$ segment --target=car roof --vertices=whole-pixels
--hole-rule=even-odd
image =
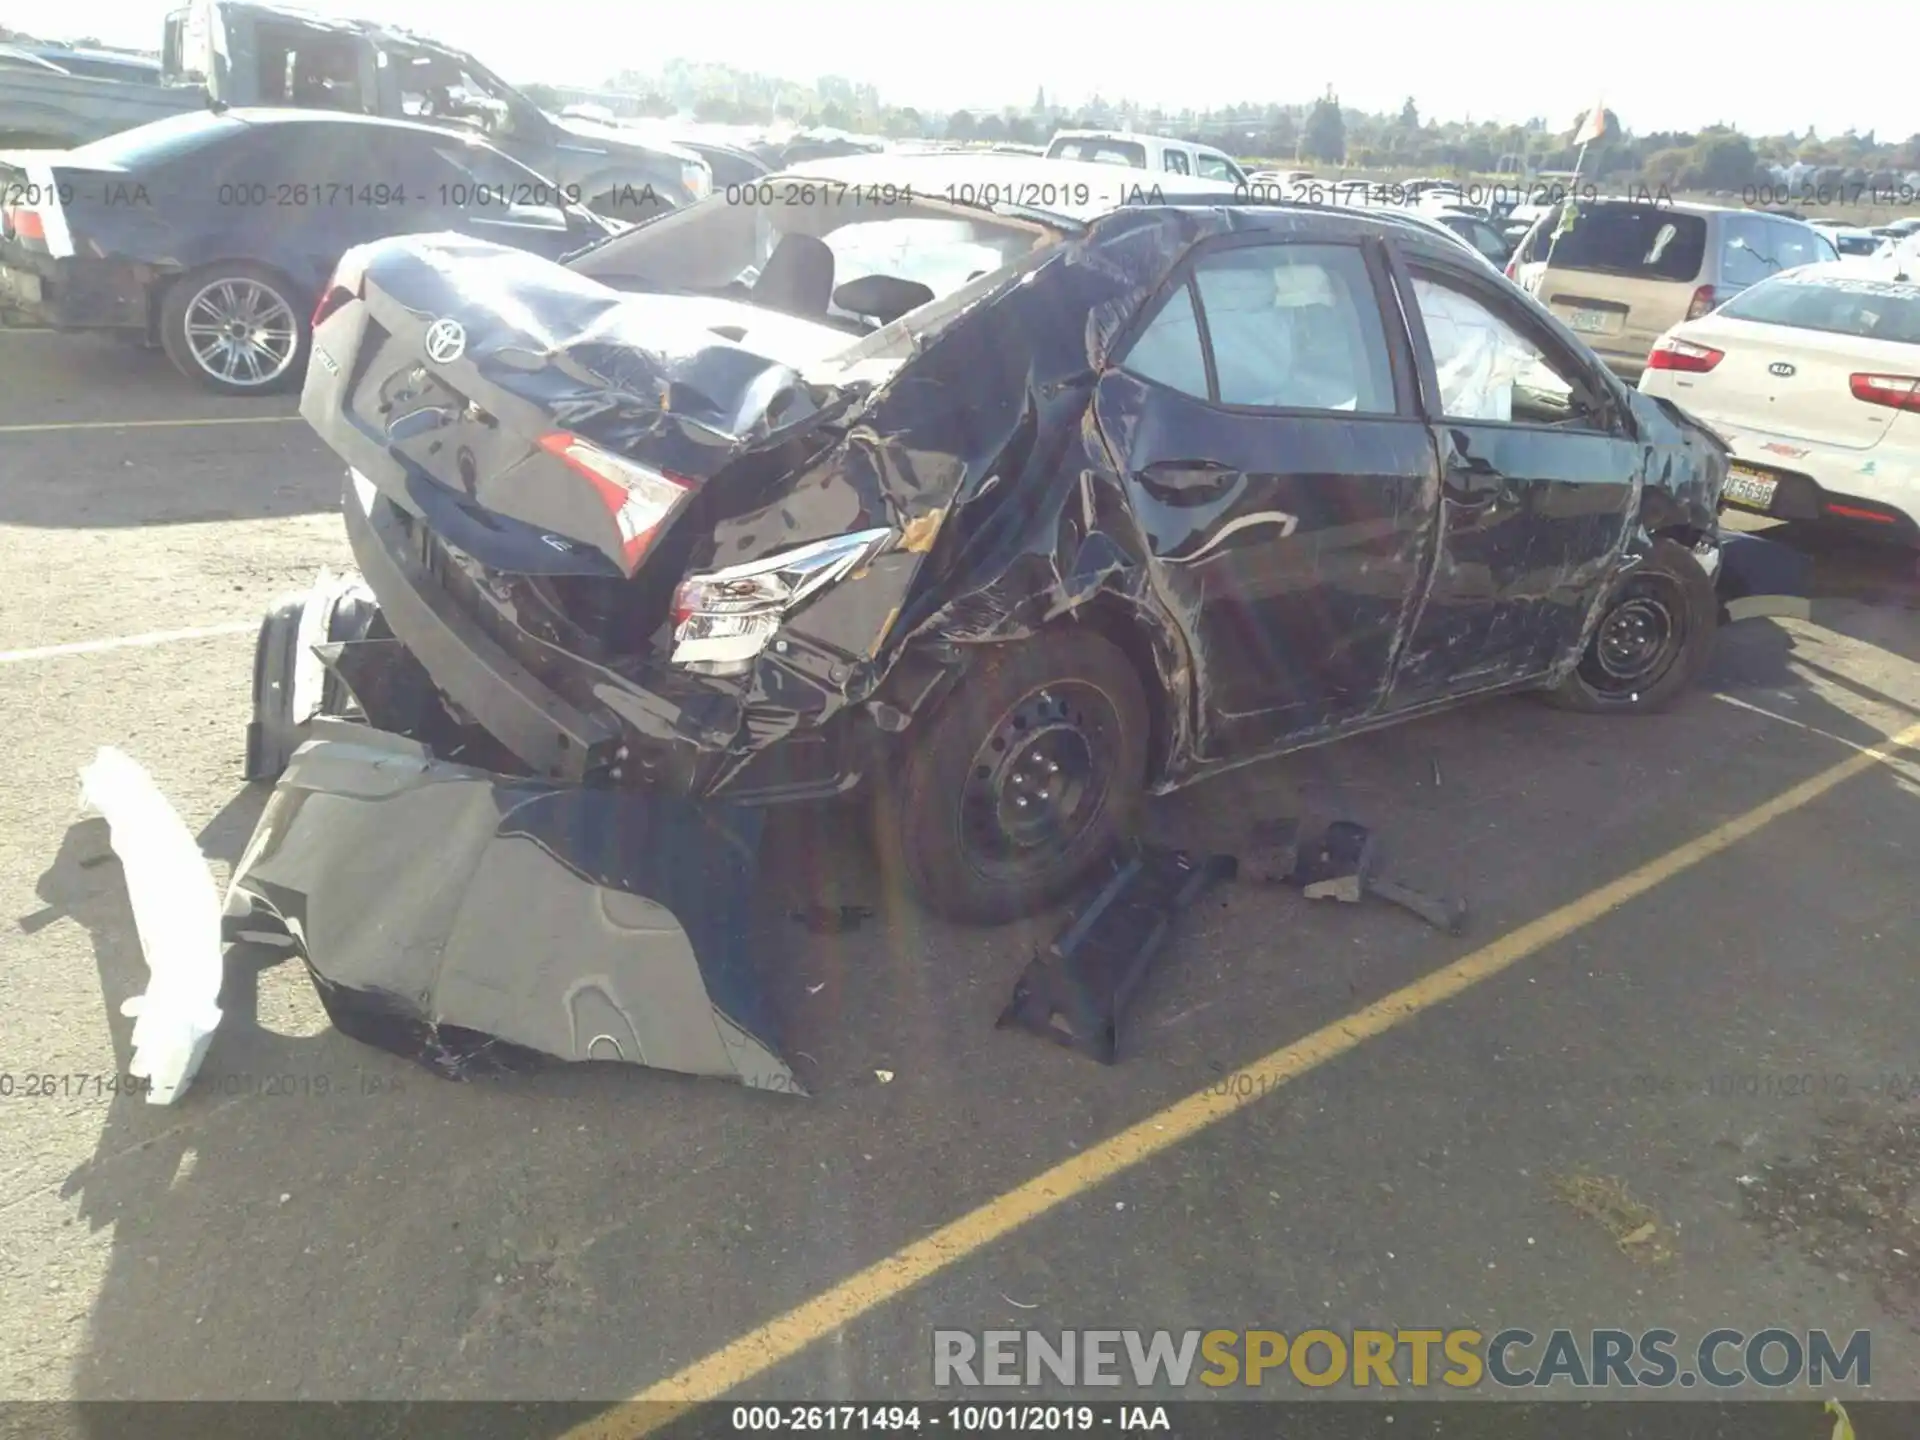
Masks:
[[[1836,284],[1857,284],[1864,281],[1874,281],[1900,287],[1920,298],[1920,276],[1914,276],[1909,265],[1903,264],[1898,256],[1873,256],[1814,263],[1783,271],[1771,278],[1791,278],[1795,283]]]

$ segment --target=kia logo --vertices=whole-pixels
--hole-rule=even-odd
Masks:
[[[1772,375],[1783,378],[1793,376],[1796,372],[1796,366],[1780,360],[1771,364],[1768,369]]]
[[[449,318],[444,318],[434,322],[426,333],[424,345],[427,356],[437,364],[446,365],[458,360],[464,352],[466,340],[464,329],[459,322]]]

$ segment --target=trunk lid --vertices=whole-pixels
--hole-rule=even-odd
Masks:
[[[323,309],[301,412],[350,464],[436,529],[502,517],[538,531],[546,546],[499,565],[506,569],[632,575],[706,482],[746,453],[784,441],[833,416],[840,391],[805,380],[801,368],[854,343],[843,331],[733,301],[681,295],[624,294],[551,262],[488,242],[444,235],[382,242],[350,254],[334,284],[364,302]],[[499,552],[482,540],[471,553]]]
[[[1902,413],[1892,408],[1863,402],[1853,396],[1849,378],[1856,373],[1920,375],[1920,346],[1715,316],[1686,326],[1677,338],[1723,352],[1723,358],[1706,373],[1675,373],[1676,398],[1710,422],[1714,419],[1779,436],[1847,450],[1868,451],[1883,441]]]

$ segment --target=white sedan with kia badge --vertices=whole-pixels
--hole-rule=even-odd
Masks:
[[[1839,521],[1920,548],[1920,282],[1895,264],[1866,271],[1859,262],[1802,266],[1754,285],[1706,316],[1675,325],[1654,344],[1638,387],[1645,393],[1670,399],[1726,437],[1734,452],[1723,501],[1737,508],[1782,519]]]

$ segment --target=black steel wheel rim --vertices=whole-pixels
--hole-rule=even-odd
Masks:
[[[1066,851],[1096,823],[1106,807],[1114,775],[1119,719],[1110,700],[1098,689],[1078,682],[1035,690],[1007,710],[994,725],[972,759],[960,796],[959,819],[963,850],[973,870],[985,876],[1002,876],[1046,865]]]
[[[1688,640],[1685,596],[1677,582],[1664,575],[1647,575],[1634,578],[1611,603],[1602,617],[1580,668],[1588,685],[1601,695],[1629,699],[1658,681],[1678,659]]]

